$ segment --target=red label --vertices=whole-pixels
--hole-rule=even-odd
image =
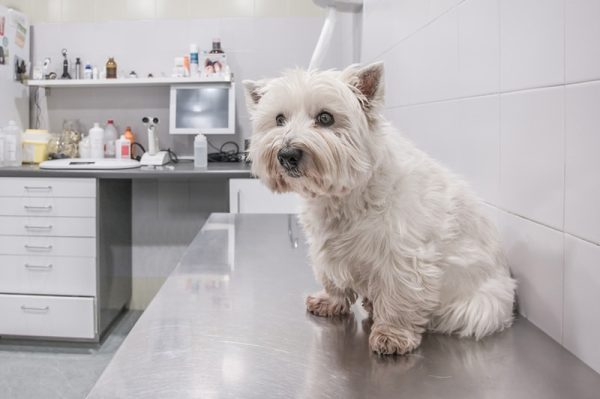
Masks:
[[[130,155],[130,149],[129,145],[124,144],[122,145],[121,146],[121,154],[122,158],[128,158]]]

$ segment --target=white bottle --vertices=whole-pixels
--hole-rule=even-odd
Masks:
[[[84,79],[89,80],[91,80],[93,77],[93,70],[91,64],[87,64],[85,65],[84,74]]]
[[[131,142],[124,136],[126,135],[121,135],[120,139],[116,140],[115,147],[116,158],[119,159],[130,159],[131,157]]]
[[[79,144],[79,154],[80,158],[92,158],[91,155],[91,140],[89,135],[85,135],[81,140]]]
[[[90,156],[95,159],[104,158],[104,128],[100,127],[99,123],[94,123],[94,127],[89,131],[89,136],[91,145],[91,149]]]
[[[118,137],[118,133],[113,120],[108,120],[106,127],[104,129],[104,140],[105,158],[115,158],[115,142]]]
[[[195,78],[199,77],[199,61],[198,46],[195,44],[191,44],[190,47],[190,77]]]
[[[21,130],[17,125],[15,121],[9,121],[8,126],[4,129],[3,133],[4,139],[4,166],[20,166],[22,163],[22,149]]]
[[[200,134],[195,137],[194,142],[194,168],[207,168],[207,140],[205,136]]]

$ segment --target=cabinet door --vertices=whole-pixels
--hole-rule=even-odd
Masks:
[[[301,197],[294,193],[287,193],[281,194],[272,192],[257,179],[230,179],[230,213],[298,213],[301,205]]]

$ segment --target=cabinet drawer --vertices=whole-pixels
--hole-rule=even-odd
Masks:
[[[44,236],[81,237],[96,237],[96,227],[95,218],[80,218],[70,217],[66,218],[54,217],[5,216],[0,216],[0,235]]]
[[[57,178],[0,178],[0,196],[13,197],[87,197],[96,198],[96,183],[95,179]]]
[[[27,255],[42,256],[46,258],[54,256],[96,257],[96,238],[66,237],[34,237],[12,236],[0,236],[0,255]]]
[[[96,203],[94,198],[64,198],[42,197],[21,198],[15,197],[0,197],[0,216],[55,216],[64,217],[95,217],[96,212],[95,205]]]
[[[27,256],[0,255],[0,293],[31,294],[66,295],[79,296],[96,296],[96,277],[95,258]]]
[[[94,298],[78,298],[43,296],[9,295],[0,294],[0,335],[67,338],[94,339],[96,334],[95,321]]]

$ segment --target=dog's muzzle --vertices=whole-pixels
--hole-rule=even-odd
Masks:
[[[291,176],[298,177],[299,173],[298,166],[301,160],[303,155],[303,151],[299,149],[291,147],[287,147],[280,149],[277,155],[278,161],[283,168],[288,171]]]

